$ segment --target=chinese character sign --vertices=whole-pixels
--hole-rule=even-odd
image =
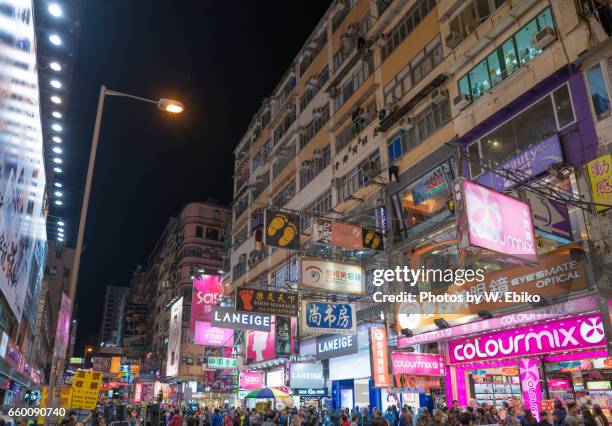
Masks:
[[[347,303],[333,303],[309,301],[302,301],[302,305],[301,328],[303,332],[318,334],[356,334],[356,314],[354,305]]]
[[[589,179],[591,186],[592,197],[594,202],[601,205],[596,206],[596,211],[599,212],[606,210],[612,206],[612,154],[609,153],[587,163],[587,168]]]
[[[103,373],[94,371],[86,371],[80,370],[75,373],[72,385],[72,400],[71,404],[73,408],[92,410],[96,407],[100,389],[102,383]]]
[[[292,316],[297,316],[299,306],[297,293],[293,293],[245,288],[238,291],[236,297],[236,311],[264,313],[275,315]]]
[[[385,326],[371,327],[370,330],[371,361],[373,378],[375,387],[388,388],[392,386],[389,371],[389,354],[388,349],[387,334]]]
[[[192,304],[190,322],[190,333],[194,337],[195,321],[210,321],[211,317],[211,312],[212,306],[218,305],[222,290],[220,278],[218,275],[202,275],[193,279],[193,287]]]
[[[362,264],[329,261],[324,259],[308,258],[305,257],[301,259],[301,287],[337,293],[360,294],[365,294],[365,275]]]
[[[238,369],[238,358],[216,357],[208,357],[207,362],[207,368],[212,369]]]

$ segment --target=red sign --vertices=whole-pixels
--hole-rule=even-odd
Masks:
[[[339,247],[356,250],[363,250],[363,243],[362,226],[339,222],[332,222],[331,233],[332,244]]]
[[[370,336],[372,372],[374,380],[374,387],[384,388],[388,388],[392,386],[391,382],[391,378],[389,374],[389,356],[386,327],[382,326],[370,328]]]

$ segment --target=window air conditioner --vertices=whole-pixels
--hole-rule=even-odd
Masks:
[[[388,40],[388,36],[386,34],[382,33],[381,32],[375,42],[381,48],[385,46]]]
[[[319,79],[316,77],[311,77],[306,84],[307,84],[308,87],[315,88],[319,86]]]
[[[412,129],[413,127],[413,121],[412,117],[404,116],[399,121],[399,128],[404,131],[408,131]]]
[[[448,90],[439,88],[432,90],[431,97],[431,99],[434,104],[438,105],[448,99]]]
[[[322,113],[322,108],[314,108],[313,111],[313,116],[314,118],[318,118],[321,117]]]
[[[465,94],[460,94],[453,99],[453,103],[454,107],[458,109],[460,111],[464,110],[471,102],[471,100],[469,96]]]
[[[342,182],[341,178],[339,177],[333,177],[331,181],[331,186],[336,187],[334,188],[338,188],[341,186]]]
[[[344,49],[350,49],[352,45],[353,37],[353,36],[347,33],[346,33],[342,35],[341,38],[342,45]]]
[[[460,34],[454,31],[452,31],[446,36],[445,41],[445,43],[448,48],[454,49],[461,43],[462,39]]]
[[[554,29],[550,27],[547,27],[536,33],[533,37],[533,41],[532,42],[534,47],[538,49],[543,49],[548,46],[557,39],[557,35]]]
[[[306,130],[305,126],[299,126],[297,130],[298,130],[298,134],[301,136],[302,136],[306,134]]]

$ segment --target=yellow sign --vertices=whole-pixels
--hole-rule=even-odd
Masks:
[[[65,387],[60,389],[60,407],[63,408],[67,408],[65,409],[71,408],[72,392],[72,387]]]
[[[587,169],[592,192],[593,202],[604,205],[596,206],[596,211],[600,212],[612,207],[612,154],[609,153],[587,163]]]
[[[89,410],[93,410],[96,406],[102,382],[103,375],[101,372],[83,371],[77,371],[74,377],[72,385],[72,408],[84,409]]]
[[[44,385],[41,389],[41,398],[39,406],[39,408],[45,408],[47,404],[48,392],[48,387]],[[46,418],[43,416],[39,416],[37,419],[37,424],[45,425],[45,420]]]

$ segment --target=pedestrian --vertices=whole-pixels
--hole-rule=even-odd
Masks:
[[[603,412],[600,405],[599,404],[595,404],[594,406],[593,404],[593,413],[597,426],[609,426],[609,422],[607,418]]]
[[[346,414],[347,413],[343,413],[340,418],[340,421],[339,426],[350,426],[350,423]]]
[[[378,409],[374,409],[374,417],[372,422],[372,426],[388,426],[388,425],[387,421],[383,418],[379,410]]]
[[[215,407],[214,412],[211,417],[211,426],[222,426],[222,421],[223,421],[222,417],[218,408],[216,408]]]
[[[497,409],[498,408],[494,405],[490,407],[489,412],[489,417],[491,421],[491,424],[501,424],[502,421]]]
[[[567,415],[562,403],[560,400],[556,400],[553,412],[553,422],[554,426],[558,426],[562,425]]]
[[[524,415],[520,422],[522,426],[536,426],[537,422],[536,418],[533,415],[530,408],[525,406],[524,411]]]
[[[586,407],[582,409],[582,417],[583,425],[586,426],[597,426],[596,420],[589,409],[589,408]]]
[[[540,414],[541,419],[540,422],[537,423],[538,426],[552,426],[552,425],[549,420],[549,413],[545,411],[542,411]]]
[[[521,424],[516,415],[516,410],[514,407],[508,406],[507,411],[507,413],[505,419],[505,426],[520,426]]]
[[[583,423],[581,418],[579,415],[579,408],[576,402],[572,401],[567,403],[567,407],[568,413],[565,418],[562,424],[565,426],[582,426]]]

